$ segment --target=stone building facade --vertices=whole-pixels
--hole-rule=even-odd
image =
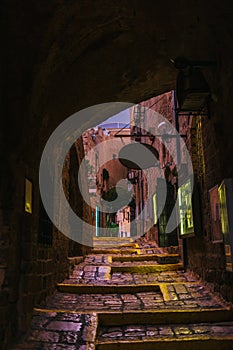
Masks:
[[[156,125],[155,118],[145,117],[146,113],[144,107],[151,109],[165,116],[173,126],[177,128],[191,157],[194,177],[194,191],[193,196],[197,202],[195,208],[193,208],[193,219],[196,226],[194,234],[180,239],[180,229],[173,233],[178,238],[177,242],[167,240],[161,237],[160,224],[161,216],[158,220],[157,224],[150,223],[151,228],[146,233],[145,238],[155,240],[160,244],[170,245],[179,244],[185,265],[192,271],[196,273],[202,278],[213,284],[214,289],[221,292],[224,296],[230,300],[232,299],[232,290],[231,255],[229,241],[225,244],[225,238],[222,230],[220,209],[221,205],[218,192],[223,179],[223,168],[221,168],[222,161],[219,154],[220,150],[217,145],[218,138],[214,136],[213,122],[216,117],[215,111],[211,110],[209,115],[193,115],[189,113],[180,116],[175,120],[175,105],[173,92],[169,92],[142,102],[132,109],[131,119],[138,113],[138,106],[142,115],[143,115],[141,124],[142,128],[138,141],[151,144],[159,151],[159,162],[164,172],[164,176],[168,185],[172,189],[173,203],[172,208],[177,198],[177,190],[187,176],[187,170],[183,156],[183,151],[181,146],[180,151],[180,167],[179,180],[178,178],[176,162],[166,148],[162,144],[158,138],[153,139],[147,132]],[[142,203],[146,203],[148,199],[148,189],[146,177],[142,171],[134,171],[136,199],[137,207]],[[154,178],[146,175],[155,190],[155,194],[158,190],[158,181],[159,175],[156,176],[157,183],[153,183]],[[156,215],[152,210],[148,209],[145,221],[149,220],[153,221]],[[214,201],[215,208],[212,207],[211,191],[215,191],[215,197]],[[165,210],[169,210],[168,205],[166,201]],[[147,172],[155,172],[156,168]],[[140,222],[138,230],[142,230]],[[165,212],[165,216],[170,214]],[[164,221],[166,226],[167,220]],[[230,187],[227,191],[231,191]],[[153,205],[153,201],[149,206]]]
[[[116,185],[119,181],[126,180],[127,182],[128,170],[118,159],[118,153],[121,147],[128,143],[129,138],[123,136],[129,136],[130,128],[121,128],[113,123],[106,129],[104,125],[95,129],[91,129],[82,134],[86,161],[88,162],[89,172],[89,192],[91,200],[93,229],[93,236],[118,236],[130,235],[130,221],[128,218],[130,210],[128,207],[119,208],[115,210],[111,206],[111,202],[117,199]],[[119,131],[122,137],[118,138],[114,137]],[[104,234],[100,228],[107,229]],[[124,189],[122,189],[121,197],[123,195]],[[117,211],[121,209],[121,213]],[[108,213],[108,208],[110,209]]]
[[[149,145],[158,151],[158,160],[156,167],[134,172],[135,183],[136,202],[137,212],[140,213],[145,205],[144,217],[138,223],[138,230],[149,238],[157,241],[158,245],[165,246],[178,245],[178,233],[176,227],[170,234],[166,234],[165,230],[175,204],[177,199],[178,177],[178,168],[180,178],[184,175],[185,159],[185,152],[182,152],[186,142],[180,142],[180,135],[187,139],[191,121],[185,117],[180,117],[178,122],[176,117],[175,94],[171,91],[142,102],[131,108],[131,131],[132,139],[141,143]],[[159,198],[165,190],[166,201],[164,205],[159,203],[164,198]],[[175,132],[179,129],[176,137]],[[140,126],[135,128],[135,124]]]

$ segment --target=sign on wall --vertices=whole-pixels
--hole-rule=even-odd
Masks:
[[[189,178],[184,184],[179,187],[178,192],[179,211],[180,219],[180,234],[181,238],[190,235],[194,234],[194,226],[193,215],[192,198],[192,194],[191,181]]]
[[[24,208],[26,212],[32,214],[32,182],[25,178],[25,199]]]
[[[212,235],[212,239],[213,243],[221,242],[223,241],[223,237],[221,224],[220,209],[220,200],[218,188],[218,185],[215,186],[209,190],[209,194],[211,213],[211,219]]]

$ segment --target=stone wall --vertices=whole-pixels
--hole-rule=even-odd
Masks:
[[[174,138],[172,139],[166,139],[161,136],[167,133],[171,124],[176,129],[175,120],[175,110],[174,91],[170,91],[168,92],[154,97],[140,103],[140,105],[146,107],[145,116],[140,126],[146,131],[142,132],[146,135],[148,131],[155,135],[160,135],[151,139],[146,136],[141,138],[141,142],[147,143],[153,146],[158,151],[159,159],[158,157],[159,168],[151,168],[147,169],[147,177],[149,180],[149,186],[157,195],[157,207],[161,199],[159,195],[159,187],[161,184],[161,178],[165,178],[167,182],[164,186],[170,195],[167,194],[167,200],[156,226],[153,225],[153,217],[146,218],[150,223],[151,228],[147,232],[146,236],[154,239],[160,246],[173,245],[177,245],[177,237],[178,233],[176,229],[167,235],[165,234],[159,233],[159,225],[162,215],[166,217],[167,223],[175,203],[177,182],[177,159],[173,158],[177,153],[176,150],[177,144]],[[140,182],[138,185],[137,191],[140,195],[136,195],[136,202],[143,192],[144,201],[146,204],[148,193],[148,187],[147,191],[141,191],[142,185]],[[168,120],[169,124],[165,126],[159,127],[166,120]],[[182,151],[181,154],[181,163],[182,161]]]
[[[18,167],[14,182],[8,181],[8,177],[2,178],[1,185],[1,203],[7,203],[7,206],[1,207],[0,216],[0,309],[0,326],[1,332],[0,343],[0,347],[6,349],[18,334],[22,334],[26,331],[30,323],[33,307],[40,304],[47,296],[52,294],[56,288],[56,284],[67,278],[69,269],[68,256],[72,250],[72,255],[85,255],[91,248],[80,245],[73,245],[71,250],[70,240],[66,237],[53,226],[52,229],[52,240],[47,241],[39,240],[40,202],[39,189],[37,185],[38,177],[36,167],[33,171],[29,166],[25,173],[22,168]],[[70,174],[76,175],[75,168],[70,172],[69,165],[63,172],[65,193],[69,198],[69,191],[73,191],[71,201],[75,207],[81,209],[80,217],[83,215],[85,220],[90,220],[90,211],[86,204],[82,202],[81,196],[73,197],[77,190]],[[33,188],[33,193],[32,214],[24,212],[24,181],[25,177],[29,178],[32,182]],[[11,198],[11,188],[14,185],[14,199]],[[76,157],[84,155],[78,155],[79,149],[74,147]]]
[[[202,231],[201,235],[186,239],[187,255],[188,259],[187,264],[188,268],[199,275],[202,278],[212,284],[213,288],[229,300],[233,302],[233,272],[226,271],[226,261],[223,242],[214,243],[212,237],[211,214],[209,190],[215,186],[220,184],[223,178],[233,177],[232,159],[233,139],[230,135],[232,131],[233,124],[230,116],[233,106],[232,100],[229,96],[230,92],[229,87],[229,77],[233,75],[233,71],[229,69],[227,74],[223,67],[223,62],[227,63],[229,57],[225,51],[226,57],[224,57],[224,52],[221,52],[221,57],[220,61],[217,60],[214,69],[205,72],[212,94],[212,99],[210,103],[210,110],[209,117],[205,116],[201,117],[202,123],[202,135],[204,162],[203,176],[199,177],[199,185],[201,190],[200,203],[202,211],[201,220],[202,218]]]
[[[23,212],[23,196],[19,196],[22,201],[18,207],[22,209],[17,212],[13,211],[7,215],[1,211],[1,228],[0,245],[1,249],[0,278],[1,283],[0,290],[0,298],[1,318],[0,316],[1,329],[0,348],[7,349],[16,336],[25,332],[30,322],[33,306],[37,305],[55,290],[56,283],[63,280],[67,276],[68,268],[68,263],[67,259],[68,251],[67,239],[61,234],[54,229],[53,236],[53,246],[48,246],[39,244],[37,231],[38,227],[38,213],[34,205],[32,215]],[[21,182],[21,194],[23,194],[23,181]],[[37,202],[38,198],[34,198],[34,203]],[[9,225],[13,221],[14,224]]]
[[[18,278],[17,273],[10,271],[15,266],[9,267],[9,248],[11,243],[10,234],[10,229],[9,225],[5,221],[3,216],[2,207],[0,210],[0,225],[1,229],[0,234],[0,345],[3,349],[6,343],[8,338],[9,340],[17,329],[16,308],[16,303],[17,287],[13,288],[12,282],[15,277]]]
[[[32,311],[34,306],[38,305],[49,295],[55,291],[57,283],[62,281],[68,277],[69,263],[68,264],[69,239],[52,226],[52,241],[48,241],[39,239],[40,203],[40,199],[38,183],[38,172],[39,154],[41,153],[34,142],[34,147],[25,148],[25,142],[28,142],[28,138],[18,139],[22,141],[14,157],[3,160],[5,165],[4,171],[1,175],[0,188],[1,188],[0,197],[1,208],[0,213],[0,348],[8,349],[15,338],[26,332],[31,320]],[[26,177],[31,180],[33,189],[32,214],[25,212],[24,207],[24,183]],[[69,195],[68,191],[70,178],[69,167],[64,170],[64,189],[67,195]],[[86,254],[87,248],[81,246],[79,254]],[[84,212],[88,221],[88,210]],[[78,201],[76,205],[82,207]],[[36,135],[36,129],[32,132]],[[24,133],[29,131],[25,128]],[[43,147],[43,140],[40,149]]]
[[[84,175],[79,184],[78,181],[78,172],[80,164],[84,157],[84,150],[83,146],[82,137],[80,137],[70,149],[69,186],[69,202],[72,208],[77,215],[84,221],[91,224],[91,209],[84,199],[82,195],[81,190],[87,190],[87,179]],[[69,256],[83,256],[87,254],[92,248],[81,244],[73,240],[69,240]],[[83,187],[80,189],[79,185]]]

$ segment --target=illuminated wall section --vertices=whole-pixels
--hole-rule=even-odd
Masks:
[[[24,206],[25,212],[32,214],[32,182],[27,179],[25,179],[25,201]]]
[[[232,270],[233,248],[233,179],[229,178],[231,179],[224,179],[220,185],[218,191],[219,191],[220,205],[220,214],[222,231],[224,239],[226,257],[227,267],[231,270]]]
[[[154,225],[157,224],[158,219],[157,214],[157,209],[156,196],[156,192],[153,196],[153,219],[154,219],[153,221]]]
[[[191,181],[189,178],[184,184],[179,187],[178,192],[179,213],[180,221],[180,233],[181,237],[188,236],[186,235],[194,234],[194,224],[193,215],[192,196]]]

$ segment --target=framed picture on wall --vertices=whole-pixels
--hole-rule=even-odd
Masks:
[[[209,195],[211,214],[211,224],[212,238],[212,242],[215,243],[223,242],[223,238],[221,222],[220,209],[220,199],[219,194],[218,185],[215,186],[209,190]]]
[[[232,271],[233,261],[233,204],[233,178],[225,178],[221,183],[218,188],[219,197],[220,203],[220,211],[221,227],[223,236],[224,246],[225,246],[226,264],[227,270]]]
[[[178,190],[179,215],[180,223],[180,237],[183,238],[192,235],[194,235],[194,223],[193,214],[192,197],[192,193],[191,180],[189,179],[181,185]]]
[[[26,213],[32,214],[32,182],[26,178],[25,179],[25,185],[24,202],[24,209]]]
[[[191,237],[195,235],[202,235],[203,230],[202,229],[201,204],[199,185],[195,176],[192,178],[187,178],[185,182],[178,188],[178,206],[179,204],[178,213],[180,225],[179,227],[180,231],[180,238]],[[192,180],[194,185],[192,189]]]

